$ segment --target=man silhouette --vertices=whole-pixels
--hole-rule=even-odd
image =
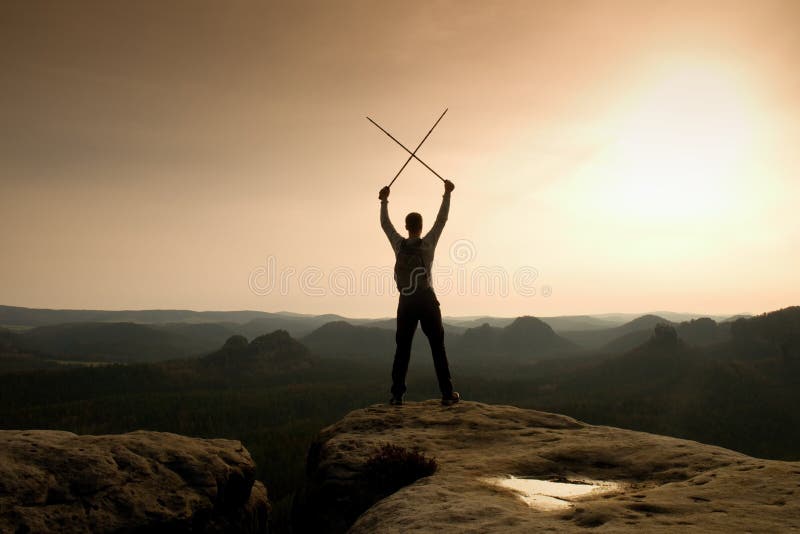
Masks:
[[[431,285],[431,267],[436,246],[448,217],[450,197],[455,185],[447,179],[444,183],[445,190],[440,208],[435,221],[429,232],[422,238],[422,216],[414,211],[406,216],[405,225],[409,238],[403,238],[392,225],[388,213],[388,197],[391,189],[387,186],[381,189],[378,196],[381,201],[380,218],[381,226],[389,240],[396,257],[395,268],[395,278],[399,292],[396,329],[396,349],[392,370],[391,405],[401,405],[406,391],[406,379],[413,337],[419,321],[430,345],[443,405],[451,405],[460,401],[460,396],[453,388],[444,342],[444,332],[439,302]]]

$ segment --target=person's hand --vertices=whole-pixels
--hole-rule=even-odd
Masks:
[[[378,198],[382,201],[387,200],[390,192],[390,188],[388,186],[384,186],[379,192],[379,194]]]
[[[445,180],[444,182],[445,192],[449,193],[453,191],[455,187],[453,183],[449,180]]]

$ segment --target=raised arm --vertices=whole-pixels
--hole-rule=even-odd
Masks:
[[[450,180],[446,180],[444,184],[445,190],[437,217],[434,223],[424,239],[434,246],[437,244],[447,220],[449,211],[451,193],[454,189],[454,185]]]
[[[403,238],[396,230],[389,217],[388,210],[388,205],[389,187],[383,187],[379,193],[379,199],[381,200],[380,215],[380,219],[381,227],[389,240],[392,247],[395,252],[399,249],[400,243]]]

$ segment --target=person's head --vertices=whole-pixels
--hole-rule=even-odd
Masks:
[[[422,229],[422,218],[421,214],[415,212],[411,212],[406,216],[405,221],[405,227],[408,232],[410,237],[419,237],[421,233]]]

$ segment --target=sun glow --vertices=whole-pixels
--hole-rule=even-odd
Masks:
[[[601,186],[594,188],[605,208],[626,219],[651,220],[690,220],[707,219],[736,208],[743,201],[741,189],[752,147],[756,122],[753,104],[741,79],[731,72],[710,63],[675,66],[661,76],[634,101],[630,111],[617,126],[613,140],[603,155],[601,165],[604,178]]]

